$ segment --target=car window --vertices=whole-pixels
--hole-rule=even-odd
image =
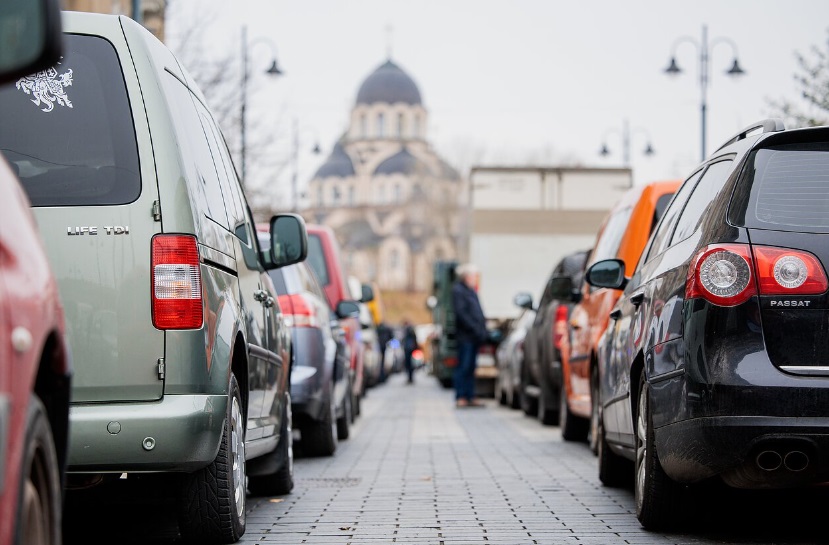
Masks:
[[[616,258],[620,245],[628,224],[632,211],[632,207],[627,207],[616,212],[610,217],[599,239],[596,244],[591,257],[592,262]]]
[[[318,280],[322,286],[328,285],[330,281],[323,251],[322,242],[318,234],[308,234],[308,247],[307,262],[314,272]]]
[[[13,85],[4,86],[0,92],[0,149],[20,179],[33,206],[119,205],[133,202],[142,193],[137,144],[130,105],[117,53],[111,43],[98,36],[64,35],[65,55],[53,68],[21,78]]]
[[[691,192],[695,186],[702,172],[701,169],[684,182],[669,204],[652,237],[649,243],[646,261],[662,253],[667,247],[680,213],[684,206]]]
[[[651,233],[653,232],[671,200],[674,194],[675,193],[667,193],[660,196],[657,200],[654,211],[650,232]]]
[[[711,164],[705,171],[702,177],[691,194],[677,222],[670,244],[672,245],[689,237],[698,228],[706,210],[721,191],[733,166],[733,161],[727,160]]]
[[[210,148],[213,155],[215,167],[219,175],[221,189],[224,196],[226,211],[231,225],[236,225],[245,220],[245,214],[246,202],[242,194],[235,171],[228,155],[225,142],[211,115],[197,99],[196,103]]]
[[[268,273],[274,285],[277,295],[285,295],[289,294],[286,284],[284,276],[284,271],[290,267],[282,267],[284,268],[270,270]]]
[[[735,223],[745,227],[786,231],[807,231],[825,233],[829,232],[829,186],[826,182],[829,171],[829,142],[781,145],[752,152],[746,171],[750,174],[741,184],[749,183],[751,187],[735,192]]]

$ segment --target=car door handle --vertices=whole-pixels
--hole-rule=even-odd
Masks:
[[[612,311],[611,311],[609,315],[609,317],[613,320],[617,320],[622,317],[622,313],[620,309],[616,309]]]
[[[636,307],[640,306],[644,299],[644,292],[640,292],[631,296],[629,300],[630,300],[631,304],[635,306]]]
[[[263,305],[267,308],[271,308],[274,306],[275,300],[272,296],[268,296],[263,303]]]
[[[269,296],[267,292],[268,291],[263,290],[259,289],[261,290],[256,290],[253,295],[255,300],[259,302],[265,303],[267,300]]]

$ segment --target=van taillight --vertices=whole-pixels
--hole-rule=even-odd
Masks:
[[[294,294],[292,295],[280,295],[278,298],[280,307],[283,311],[283,314],[286,325],[290,327],[320,327],[316,316],[304,297],[300,294]]]
[[[762,295],[814,295],[824,293],[829,285],[824,269],[816,257],[806,251],[771,247],[734,244],[719,244],[707,247],[698,253],[689,269],[686,285],[686,299],[700,297],[720,306],[733,306],[743,303],[758,292]]]
[[[555,349],[561,349],[563,338],[567,331],[568,309],[566,305],[559,305],[556,310],[555,319],[553,325],[553,343]]]
[[[203,322],[203,307],[198,246],[196,237],[188,235],[155,235],[152,240],[152,308],[153,324],[156,328],[164,330],[175,329],[199,329]]]

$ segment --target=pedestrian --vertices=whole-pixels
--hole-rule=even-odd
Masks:
[[[404,320],[403,325],[403,345],[405,357],[404,359],[405,367],[408,377],[407,383],[412,384],[413,382],[414,365],[413,358],[413,352],[418,348],[418,344],[416,334],[414,328],[408,320]]]
[[[383,322],[381,322],[376,326],[377,334],[380,347],[380,365],[379,382],[383,383],[386,379],[386,371],[385,367],[386,349],[389,342],[393,337],[393,333],[390,327]]]
[[[475,373],[478,349],[487,340],[487,332],[485,318],[476,292],[477,268],[472,264],[464,264],[457,267],[456,272],[457,279],[452,288],[452,303],[455,314],[458,361],[453,378],[456,394],[456,407],[477,406],[483,406],[475,397]]]

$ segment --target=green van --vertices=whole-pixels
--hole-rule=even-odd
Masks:
[[[125,17],[66,12],[63,22],[66,53],[55,66],[0,89],[0,149],[26,187],[65,305],[67,336],[74,364],[68,461],[69,485],[89,485],[118,478],[156,479],[175,488],[181,537],[190,542],[236,542],[244,532],[246,484],[253,494],[284,494],[293,488],[290,400],[290,332],[284,324],[267,270],[303,260],[307,251],[307,237],[302,219],[288,213],[271,219],[272,246],[264,251],[259,247],[251,215],[222,136],[199,90],[171,52],[140,25]]]

